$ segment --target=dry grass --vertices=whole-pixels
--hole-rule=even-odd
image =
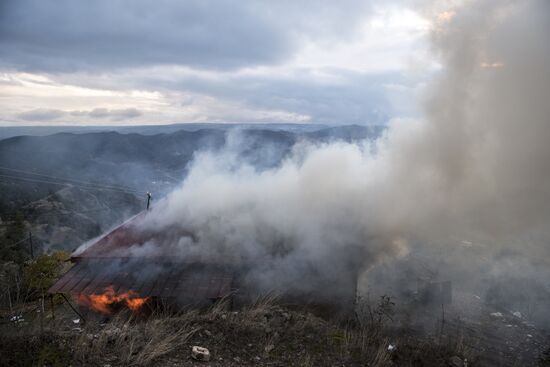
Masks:
[[[191,324],[195,314],[191,312],[178,316],[171,316],[163,314],[154,314],[146,320],[137,322],[133,317],[126,315],[119,315],[107,325],[103,327],[97,324],[89,324],[75,343],[75,359],[84,365],[96,362],[100,359],[104,361],[107,353],[112,360],[127,366],[136,366],[149,365],[154,361],[183,345],[199,329]]]
[[[250,305],[246,307],[242,310],[243,314],[248,316],[250,318],[254,318],[258,316],[258,315],[262,315],[270,311],[279,304],[280,296],[276,293],[272,292],[261,296],[257,297],[255,301]]]
[[[224,299],[203,311],[189,310],[180,314],[166,313],[156,313],[145,319],[121,313],[104,324],[91,320],[79,331],[63,329],[62,320],[52,320],[50,326],[51,338],[42,342],[35,348],[33,360],[55,360],[70,361],[72,365],[94,365],[131,366],[165,365],[169,361],[191,366],[190,345],[206,346],[217,361],[221,357],[229,367],[239,357],[239,364],[248,365],[280,366],[289,365],[303,366],[364,365],[379,367],[394,365],[412,366],[411,361],[430,359],[425,366],[437,366],[447,362],[452,355],[467,356],[462,334],[457,333],[455,338],[439,338],[435,341],[404,336],[388,335],[386,322],[391,314],[390,299],[382,299],[380,303],[370,307],[355,320],[344,321],[320,319],[304,308],[298,311],[283,307],[274,293],[259,298],[251,305],[238,311],[230,310],[228,299]],[[32,331],[30,326],[21,330],[21,334],[34,335],[39,329]],[[398,345],[395,351],[388,350],[389,340]],[[20,338],[16,341],[24,347],[22,342],[29,338]],[[54,347],[63,341],[63,347]]]

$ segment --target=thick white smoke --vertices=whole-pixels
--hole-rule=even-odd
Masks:
[[[393,121],[379,140],[360,144],[335,143],[322,145],[298,144],[288,158],[277,168],[261,171],[240,162],[229,145],[223,153],[202,153],[196,157],[182,186],[157,205],[147,220],[147,225],[161,228],[179,224],[196,232],[201,247],[220,254],[229,253],[256,259],[267,259],[280,277],[296,282],[301,280],[296,264],[306,259],[334,278],[349,269],[364,269],[382,259],[406,253],[414,242],[449,244],[452,238],[475,240],[497,248],[512,246],[535,256],[548,256],[550,209],[550,44],[550,2],[543,0],[480,0],[438,3],[422,10],[433,20],[432,45],[441,67],[426,97],[426,117],[418,121]]]

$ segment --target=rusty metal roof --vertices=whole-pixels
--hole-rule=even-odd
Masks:
[[[131,290],[135,292],[141,297],[153,297],[172,298],[182,301],[194,302],[200,300],[222,298],[230,293],[233,280],[233,270],[227,267],[215,265],[175,263],[133,262],[129,264],[116,263],[110,260],[83,260],[78,262],[49,289],[48,293],[93,294],[101,294],[111,285],[116,293],[123,293]]]
[[[143,226],[141,221],[148,213],[142,212],[95,241],[85,249],[74,254],[70,259],[76,264],[47,291],[50,293],[89,294],[102,294],[109,287],[113,287],[114,293],[124,293],[132,290],[142,297],[150,297],[173,298],[179,301],[192,303],[226,296],[230,294],[237,262],[229,256],[215,255],[206,256],[198,251],[191,251],[187,254],[183,253],[181,241],[189,241],[187,245],[192,245],[195,239],[192,233],[178,228],[164,228],[160,230],[151,230]]]
[[[77,260],[83,258],[112,258],[117,257],[121,258],[134,257],[170,257],[171,253],[170,249],[183,239],[187,239],[192,242],[195,238],[192,232],[176,227],[164,228],[160,230],[147,229],[142,226],[140,221],[147,215],[148,211],[144,211],[130,219],[110,232],[91,243],[88,247],[83,250],[72,255],[72,260]],[[151,247],[146,251],[139,251],[147,245],[154,246],[154,252]]]

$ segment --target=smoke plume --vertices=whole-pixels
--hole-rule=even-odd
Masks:
[[[495,253],[509,247],[534,258],[547,259],[550,215],[550,103],[550,44],[547,39],[550,32],[550,3],[544,0],[482,0],[441,3],[421,9],[433,22],[431,40],[434,54],[441,65],[424,100],[425,118],[413,121],[392,121],[380,139],[355,144],[336,142],[325,144],[298,143],[278,167],[263,170],[243,163],[234,148],[244,143],[237,138],[220,152],[204,152],[197,154],[182,185],[154,208],[143,225],[158,228],[181,226],[195,232],[201,251],[253,259],[260,269],[256,274],[259,284],[300,287],[307,283],[303,268],[306,263],[313,267],[312,273],[321,273],[327,288],[356,271],[365,270],[379,262],[414,251],[417,242],[445,249],[462,243],[484,244]]]

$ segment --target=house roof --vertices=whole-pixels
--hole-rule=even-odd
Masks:
[[[231,285],[233,281],[233,270],[227,267],[209,264],[181,264],[160,262],[140,261],[129,264],[120,264],[107,259],[80,261],[59,279],[48,291],[49,293],[94,294],[101,294],[109,287],[113,287],[114,293],[124,293],[131,290],[137,293],[141,297],[152,297],[173,298],[183,301],[193,302],[208,299],[217,299],[228,295],[231,291]]]
[[[140,221],[147,215],[147,211],[143,211],[93,242],[82,251],[74,253],[71,258],[77,261],[84,258],[116,258],[138,257],[142,258],[149,257],[171,257],[170,248],[176,244],[182,239],[186,239],[190,241],[196,241],[192,232],[176,227],[165,228],[161,230],[156,230],[145,228],[140,225]],[[149,245],[149,251],[144,250]]]
[[[142,212],[127,221],[93,242],[83,250],[72,255],[71,260],[76,264],[56,282],[48,291],[50,293],[101,294],[110,286],[117,293],[123,293],[131,290],[143,297],[175,298],[181,301],[195,302],[200,300],[222,298],[230,293],[234,275],[234,268],[230,265],[236,263],[229,257],[207,256],[199,251],[188,251],[183,255],[182,247],[187,248],[192,246],[196,239],[191,232],[176,227],[159,230],[143,229],[141,222],[148,212]],[[186,246],[179,246],[180,241],[187,241]]]

